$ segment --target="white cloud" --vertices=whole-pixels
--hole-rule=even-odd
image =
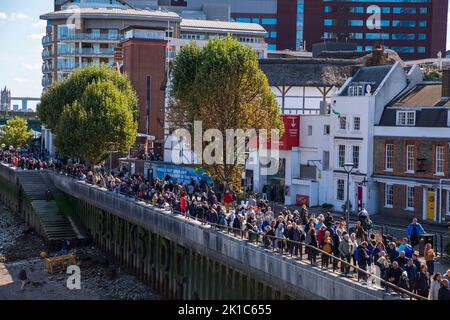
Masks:
[[[26,68],[24,69],[33,70],[39,70],[41,68],[41,64],[39,63],[33,64],[21,63],[22,67]]]
[[[28,39],[35,40],[41,40],[45,35],[45,33],[36,33],[34,34],[30,34],[26,37],[28,37]]]
[[[19,20],[25,20],[30,19],[32,18],[27,15],[23,13],[18,12],[20,13],[13,12],[10,17],[10,20],[14,21]]]
[[[0,20],[6,20],[7,18],[7,17],[6,13],[0,11]]]
[[[45,28],[47,24],[47,22],[43,20],[42,20],[38,21],[39,22],[33,24],[33,28]]]
[[[30,81],[29,79],[16,77],[17,78],[12,79],[15,81],[21,83],[26,83]]]

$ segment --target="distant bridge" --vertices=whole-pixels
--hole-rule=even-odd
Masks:
[[[39,132],[41,132],[41,128],[42,124],[41,120],[38,117],[36,112],[26,112],[4,111],[0,111],[0,126],[2,126],[6,124],[7,120],[15,116],[18,116],[26,119],[28,124],[28,127],[33,130]]]
[[[38,101],[38,103],[41,99],[40,98],[28,97],[11,97],[11,101],[21,101],[21,105],[22,105],[21,109],[22,111],[26,111],[28,108],[28,101]]]

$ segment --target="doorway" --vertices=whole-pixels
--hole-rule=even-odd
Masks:
[[[428,188],[426,194],[426,219],[429,220],[435,220],[436,208],[436,192],[434,189],[430,188]]]

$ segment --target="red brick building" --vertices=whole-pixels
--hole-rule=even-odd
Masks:
[[[152,38],[138,37],[134,37],[127,39],[122,43],[123,63],[123,72],[126,73],[138,95],[139,107],[138,134],[153,136],[155,139],[153,143],[153,153],[162,156],[164,141],[164,124],[165,84],[167,72],[166,56],[168,41],[164,40],[165,34],[165,30],[157,30],[153,29],[147,31],[151,33]],[[140,29],[145,34],[145,29]],[[141,143],[145,142],[142,139]],[[160,36],[158,38],[158,31]]]
[[[450,70],[445,70],[443,84],[439,83],[424,82],[409,89],[384,110],[380,123],[375,129],[374,146],[374,180],[379,183],[379,212],[384,215],[403,217],[415,217],[433,222],[444,223],[450,219],[450,85]]]
[[[304,0],[304,27],[303,31],[306,48],[310,51],[312,45],[327,39],[331,41],[346,41],[355,43],[360,51],[371,50],[378,45],[382,45],[399,53],[404,60],[428,58],[433,57],[440,51],[445,55],[446,45],[447,23],[448,0],[419,0],[415,1],[401,0],[367,1],[329,0]],[[379,23],[373,24],[371,18],[374,13],[379,14]]]

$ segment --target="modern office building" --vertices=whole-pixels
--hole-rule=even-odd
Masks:
[[[369,51],[380,45],[395,50],[405,60],[418,59],[436,57],[440,50],[445,57],[446,47],[447,21],[448,0],[382,0],[370,1],[348,0],[305,0],[304,21],[304,37],[307,49],[311,49],[312,44],[322,41],[346,41],[356,43],[359,51]]]
[[[267,58],[267,44],[265,40],[266,30],[260,25],[252,23],[182,19],[176,12],[149,9],[135,8],[124,1],[81,0],[60,2],[57,7],[58,11],[42,15],[41,19],[48,20],[47,33],[43,39],[43,77],[42,84],[45,90],[53,81],[67,77],[74,69],[93,64],[103,64],[122,66],[131,80],[139,98],[139,134],[146,137],[150,136],[155,137],[154,146],[161,155],[164,142],[164,129],[165,85],[168,63],[184,45],[193,40],[200,46],[205,45],[210,38],[229,35],[253,49],[259,58]],[[44,128],[44,135],[48,150],[53,151],[51,133]]]
[[[74,0],[70,1],[64,0],[55,0],[55,10],[59,10],[69,5],[82,7],[91,6],[93,1],[96,7],[113,7],[119,5],[126,5],[132,8],[139,9],[164,10],[175,12],[185,19],[220,21],[231,21],[249,23],[254,23],[262,25],[267,32],[265,36],[265,40],[269,45],[269,50],[297,49],[303,45],[303,0],[122,0],[124,1],[116,0]]]
[[[350,0],[119,0],[74,0],[70,1],[55,0],[55,7],[59,9],[69,4],[85,7],[94,2],[96,7],[113,7],[119,5],[125,5],[131,8],[150,9],[154,10],[161,9],[175,12],[185,19],[223,21],[250,22],[262,25],[267,31],[265,39],[269,46],[269,50],[312,50],[313,44],[325,41],[341,41],[355,42],[359,51],[370,51],[381,44],[398,52],[404,60],[419,59],[435,57],[440,50],[445,57],[446,44],[448,0],[376,0],[372,1]]]

